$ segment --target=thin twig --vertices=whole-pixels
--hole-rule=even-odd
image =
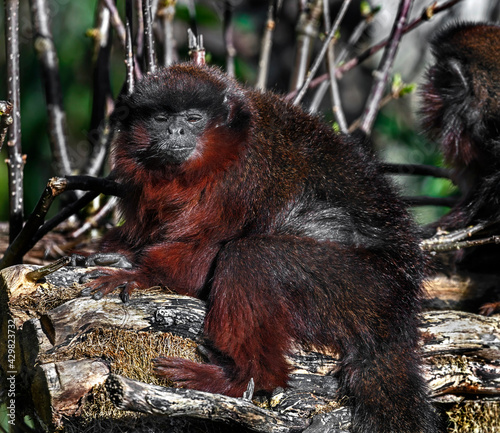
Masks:
[[[236,54],[236,50],[234,46],[234,39],[232,22],[233,12],[233,6],[231,0],[224,0],[223,28],[224,38],[224,42],[226,58],[226,73],[230,76],[235,76],[235,70],[234,59]]]
[[[458,203],[458,198],[452,197],[439,197],[419,196],[415,196],[411,197],[407,196],[408,197],[402,197],[402,200],[409,206],[414,206],[412,207],[421,206],[435,206],[452,207]]]
[[[135,40],[135,53],[138,59],[142,59],[144,51],[144,26],[143,7],[142,0],[135,0],[135,10],[137,18],[136,20],[137,28]],[[131,27],[132,29],[132,21],[130,21]]]
[[[151,0],[142,0],[143,12],[144,33],[145,41],[145,52],[144,50],[145,57],[146,73],[155,73],[157,65],[155,58],[154,46],[153,29],[153,21],[151,9]]]
[[[56,173],[60,175],[67,175],[72,172],[72,168],[68,153],[66,115],[63,108],[63,103],[59,72],[58,60],[52,36],[50,18],[50,11],[46,0],[31,0],[31,4],[33,23],[35,33],[34,46],[40,60],[45,91],[49,121],[49,136]]]
[[[19,0],[6,0],[5,5],[5,37],[6,51],[7,73],[8,77],[7,84],[7,96],[12,105],[12,123],[8,132],[8,158],[6,162],[8,166],[9,198],[9,240],[12,241],[22,229],[24,213],[23,206],[23,170],[25,162],[25,157],[22,153],[21,144],[20,94],[19,51]]]
[[[126,29],[120,17],[117,9],[113,1],[114,0],[103,0],[106,6],[109,10],[111,14],[111,22],[114,28],[117,33],[121,46],[126,50]],[[134,70],[135,78],[139,80],[142,76],[142,72],[140,68],[135,55],[134,56]]]
[[[342,49],[336,60],[337,65],[341,64],[354,48],[370,23],[381,8],[373,8],[355,28],[348,40],[346,44]],[[325,79],[318,88],[310,105],[309,110],[310,113],[316,113],[329,87],[329,79]],[[316,81],[314,79],[310,87],[314,87],[312,84]],[[329,73],[322,76],[329,76]]]
[[[370,134],[377,114],[379,110],[379,104],[382,99],[390,72],[392,68],[399,45],[402,37],[405,24],[410,12],[413,0],[401,0],[395,22],[390,37],[390,43],[386,49],[380,63],[379,69],[374,73],[375,78],[361,122],[360,129],[367,134]]]
[[[296,58],[290,85],[290,90],[297,90],[303,83],[309,67],[313,48],[313,44],[318,34],[319,21],[322,11],[321,5],[323,0],[313,0],[310,4],[309,8],[303,8],[299,17],[296,31],[297,37]]]
[[[274,30],[276,23],[277,14],[281,7],[282,0],[269,0],[268,13],[264,34],[262,39],[259,63],[258,76],[256,86],[256,88],[262,90],[266,89],[270,59]]]
[[[126,0],[126,21],[125,25],[126,37],[126,41],[125,50],[126,56],[125,60],[126,70],[125,91],[127,95],[131,95],[133,91],[135,86],[134,73],[134,61],[132,41],[132,0]]]
[[[403,33],[405,34],[409,31],[430,20],[434,15],[450,8],[463,0],[451,0],[439,6],[434,2],[423,10],[422,14],[403,29]],[[379,51],[386,46],[390,39],[387,39],[368,49],[359,55],[337,67],[336,72],[337,79],[341,79],[343,75]],[[319,76],[311,81],[309,88],[314,88],[316,87],[329,78],[327,73]],[[291,92],[285,97],[288,99],[294,98],[297,93],[296,90]]]
[[[400,164],[384,163],[381,167],[382,171],[389,174],[406,175],[414,175],[429,176],[439,178],[443,178],[450,179],[451,175],[450,171],[444,168],[427,165],[419,164]]]
[[[93,176],[99,175],[102,171],[104,164],[104,157],[107,153],[106,147],[106,140],[103,140],[103,134],[106,134],[106,130],[107,118],[113,109],[114,105],[111,88],[109,66],[111,50],[111,34],[110,11],[101,0],[98,5],[98,12],[96,18],[96,26],[92,31],[88,32],[94,39],[94,47],[93,58],[94,62],[93,75],[93,97],[92,112],[90,126],[90,131],[87,135],[92,148],[90,155],[83,171],[88,175]]]
[[[157,15],[161,21],[161,27],[163,31],[163,66],[169,66],[177,60],[176,47],[176,43],[173,32],[173,22],[175,15],[175,10],[176,0],[165,0],[159,5]]]
[[[294,106],[295,105],[299,104],[304,96],[312,80],[316,74],[323,60],[330,43],[334,37],[347,10],[350,4],[351,0],[344,0],[340,10],[329,32],[327,37],[324,42],[320,52],[317,57],[312,67],[309,72],[306,80],[301,87],[298,93],[293,102]]]
[[[348,128],[342,106],[338,84],[335,74],[335,66],[334,43],[336,42],[336,38],[334,38],[327,48],[327,68],[330,78],[330,86],[333,114],[339,126],[341,132],[346,133],[348,132]],[[329,34],[330,28],[329,1],[323,1],[324,14],[323,12],[324,18],[325,31]]]

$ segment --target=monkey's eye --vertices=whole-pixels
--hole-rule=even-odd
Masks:
[[[201,121],[203,117],[199,114],[195,113],[191,113],[186,116],[186,120],[191,123],[195,123]]]
[[[161,114],[162,115],[158,115],[154,116],[154,120],[158,122],[164,122],[168,121],[168,116]]]

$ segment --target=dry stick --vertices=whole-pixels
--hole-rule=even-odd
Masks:
[[[367,134],[370,134],[377,114],[379,110],[379,104],[382,99],[385,89],[388,77],[393,65],[395,58],[403,33],[404,26],[409,15],[413,1],[411,0],[401,0],[395,22],[389,38],[391,42],[385,50],[378,70],[374,72],[375,78],[375,82],[372,87],[361,123],[360,129]]]
[[[107,135],[107,118],[112,110],[114,105],[111,88],[109,64],[110,60],[112,36],[109,10],[101,0],[98,4],[97,20],[95,28],[89,33],[94,39],[93,61],[94,65],[93,70],[93,97],[92,112],[90,126],[90,131],[88,137],[92,150],[84,169],[85,174],[92,176],[98,176],[102,171],[107,153],[107,141],[102,137]]]
[[[236,54],[236,50],[234,46],[234,33],[232,24],[233,10],[233,6],[231,0],[224,0],[223,28],[224,38],[224,43],[226,58],[226,71],[228,75],[234,77],[235,73],[235,69],[234,60]]]
[[[125,48],[126,56],[125,60],[126,70],[125,91],[127,95],[131,95],[133,91],[135,86],[134,73],[134,59],[132,43],[132,7],[131,0],[126,0],[126,21],[125,25],[126,31],[126,43]]]
[[[290,88],[291,90],[298,89],[303,83],[309,66],[313,48],[313,44],[318,34],[319,20],[322,12],[321,5],[323,0],[313,0],[309,9],[307,10],[304,8],[300,14],[297,26],[297,43],[295,65],[293,69],[293,74],[291,79]]]
[[[8,158],[6,162],[8,166],[9,198],[9,240],[11,243],[21,230],[23,225],[23,170],[25,163],[25,156],[22,155],[21,140],[20,95],[19,52],[19,0],[6,0],[5,5],[5,18],[6,22],[5,29],[6,56],[7,66],[7,90],[8,98],[12,105],[12,123],[8,132]]]
[[[154,46],[153,31],[152,26],[153,22],[151,8],[151,0],[142,0],[143,12],[144,33],[145,41],[145,57],[146,73],[156,73],[157,64],[155,59]]]
[[[269,3],[266,26],[261,44],[261,49],[259,61],[259,67],[256,88],[261,90],[265,90],[267,86],[267,82],[270,58],[272,46],[273,35],[278,11],[281,8],[282,0],[270,0]]]
[[[335,68],[334,45],[336,41],[335,37],[328,46],[327,55],[327,68],[330,78],[330,87],[332,103],[332,111],[342,133],[347,133],[348,127],[342,107],[338,83],[335,74]],[[324,24],[326,32],[329,33],[330,29],[330,21],[329,4],[328,0],[323,2],[324,18]]]
[[[1,151],[9,127],[13,122],[12,112],[13,106],[11,102],[5,101],[0,101],[0,151]]]
[[[107,178],[103,179],[86,176],[69,176],[65,178],[57,177],[50,179],[39,201],[22,230],[10,245],[6,251],[4,256],[0,263],[0,269],[22,262],[22,257],[34,246],[38,240],[60,223],[83,207],[96,197],[101,193],[120,196],[121,194],[121,188],[119,184]],[[63,209],[60,213],[43,225],[45,217],[49,209],[55,198],[63,192],[72,190],[88,190],[92,191],[84,195],[79,199],[71,203]]]
[[[117,9],[113,1],[114,0],[103,0],[105,5],[109,10],[111,14],[111,22],[114,28],[117,33],[121,46],[126,50],[126,31],[125,26],[122,21],[120,17]],[[142,76],[142,72],[137,61],[136,55],[134,57],[134,70],[135,78],[139,80]]]
[[[161,22],[161,27],[163,31],[163,66],[169,66],[177,60],[176,49],[176,43],[173,32],[173,22],[175,15],[175,8],[176,0],[166,0],[159,6],[157,15]]]
[[[423,10],[422,14],[403,29],[403,33],[405,34],[425,22],[429,21],[434,15],[447,9],[462,1],[463,0],[451,0],[438,7],[435,2]],[[339,80],[344,73],[352,69],[379,51],[387,45],[390,39],[387,39],[368,49],[358,56],[350,60],[337,68],[336,75]],[[314,88],[324,81],[328,79],[328,74],[324,74],[311,81],[310,88]],[[297,92],[292,90],[287,96],[287,98],[291,98],[295,96]]]
[[[344,0],[344,1],[338,14],[333,25],[332,26],[328,35],[324,42],[320,52],[308,74],[306,81],[304,82],[299,91],[293,102],[294,106],[295,105],[299,104],[304,96],[313,78],[316,74],[323,60],[330,43],[335,35],[346,12],[351,0]]]
[[[62,92],[60,81],[58,60],[51,31],[50,10],[46,0],[31,0],[31,7],[34,31],[35,31],[34,46],[40,61],[45,92],[49,122],[49,138],[52,154],[54,161],[56,173],[64,175],[69,175],[72,171],[71,164],[68,153],[66,115],[63,108]]]

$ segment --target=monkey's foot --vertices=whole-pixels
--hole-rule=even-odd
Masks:
[[[500,302],[493,302],[491,303],[487,303],[481,306],[479,310],[480,314],[487,316],[489,316],[500,311]]]
[[[157,376],[164,378],[168,378],[185,388],[214,393],[223,394],[236,397],[241,397],[246,389],[239,389],[242,387],[232,385],[226,376],[222,367],[212,364],[202,364],[180,358],[172,358],[160,357],[153,360],[154,371]]]
[[[139,287],[139,283],[133,280],[133,272],[122,270],[97,269],[84,275],[80,280],[80,282],[85,284],[86,288],[82,292],[83,295],[92,295],[93,299],[99,299],[116,289],[121,289],[120,293],[120,297],[124,303],[128,302],[131,294],[135,289]]]

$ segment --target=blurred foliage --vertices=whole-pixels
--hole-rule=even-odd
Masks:
[[[90,149],[87,139],[91,111],[92,65],[91,55],[93,40],[85,35],[87,30],[93,27],[96,1],[78,2],[67,0],[50,0],[53,36],[60,64],[60,75],[68,126],[68,139],[73,165],[77,168],[84,160]],[[47,135],[47,118],[44,95],[38,62],[33,47],[29,2],[21,2],[20,34],[22,150],[28,156],[24,173],[25,197],[25,214],[30,215],[48,179],[56,174],[51,166],[51,153]],[[382,143],[381,151],[389,161],[437,164],[441,162],[436,146],[415,133],[413,125],[405,119],[412,115],[395,108],[402,101],[393,101],[379,116],[375,138],[378,143]],[[260,37],[265,20],[266,6],[265,2],[259,7],[245,3],[235,13],[233,23],[239,39],[239,55],[235,60],[236,73],[243,82],[255,83]],[[220,11],[206,4],[197,5],[197,21],[200,32],[204,34],[207,56],[211,63],[224,65]],[[404,190],[404,194],[447,195],[451,190],[449,183],[438,179],[405,177],[398,180]],[[114,45],[111,69],[114,95],[120,90],[124,76],[124,67],[121,48]],[[0,166],[0,220],[8,220],[8,190],[6,165],[2,162]],[[0,36],[0,83],[6,83],[5,48],[4,32]],[[185,6],[177,5],[176,19],[188,26],[189,14]],[[434,208],[431,213],[421,218],[424,222],[437,217],[443,210]],[[181,60],[187,56],[185,41],[179,40],[179,53]],[[6,99],[6,89],[4,85],[0,91],[0,99]],[[294,45],[294,36],[290,32],[286,43]],[[0,22],[4,22],[3,7],[0,11]],[[7,155],[4,148],[1,156],[3,161]],[[326,121],[332,116],[326,112]]]

